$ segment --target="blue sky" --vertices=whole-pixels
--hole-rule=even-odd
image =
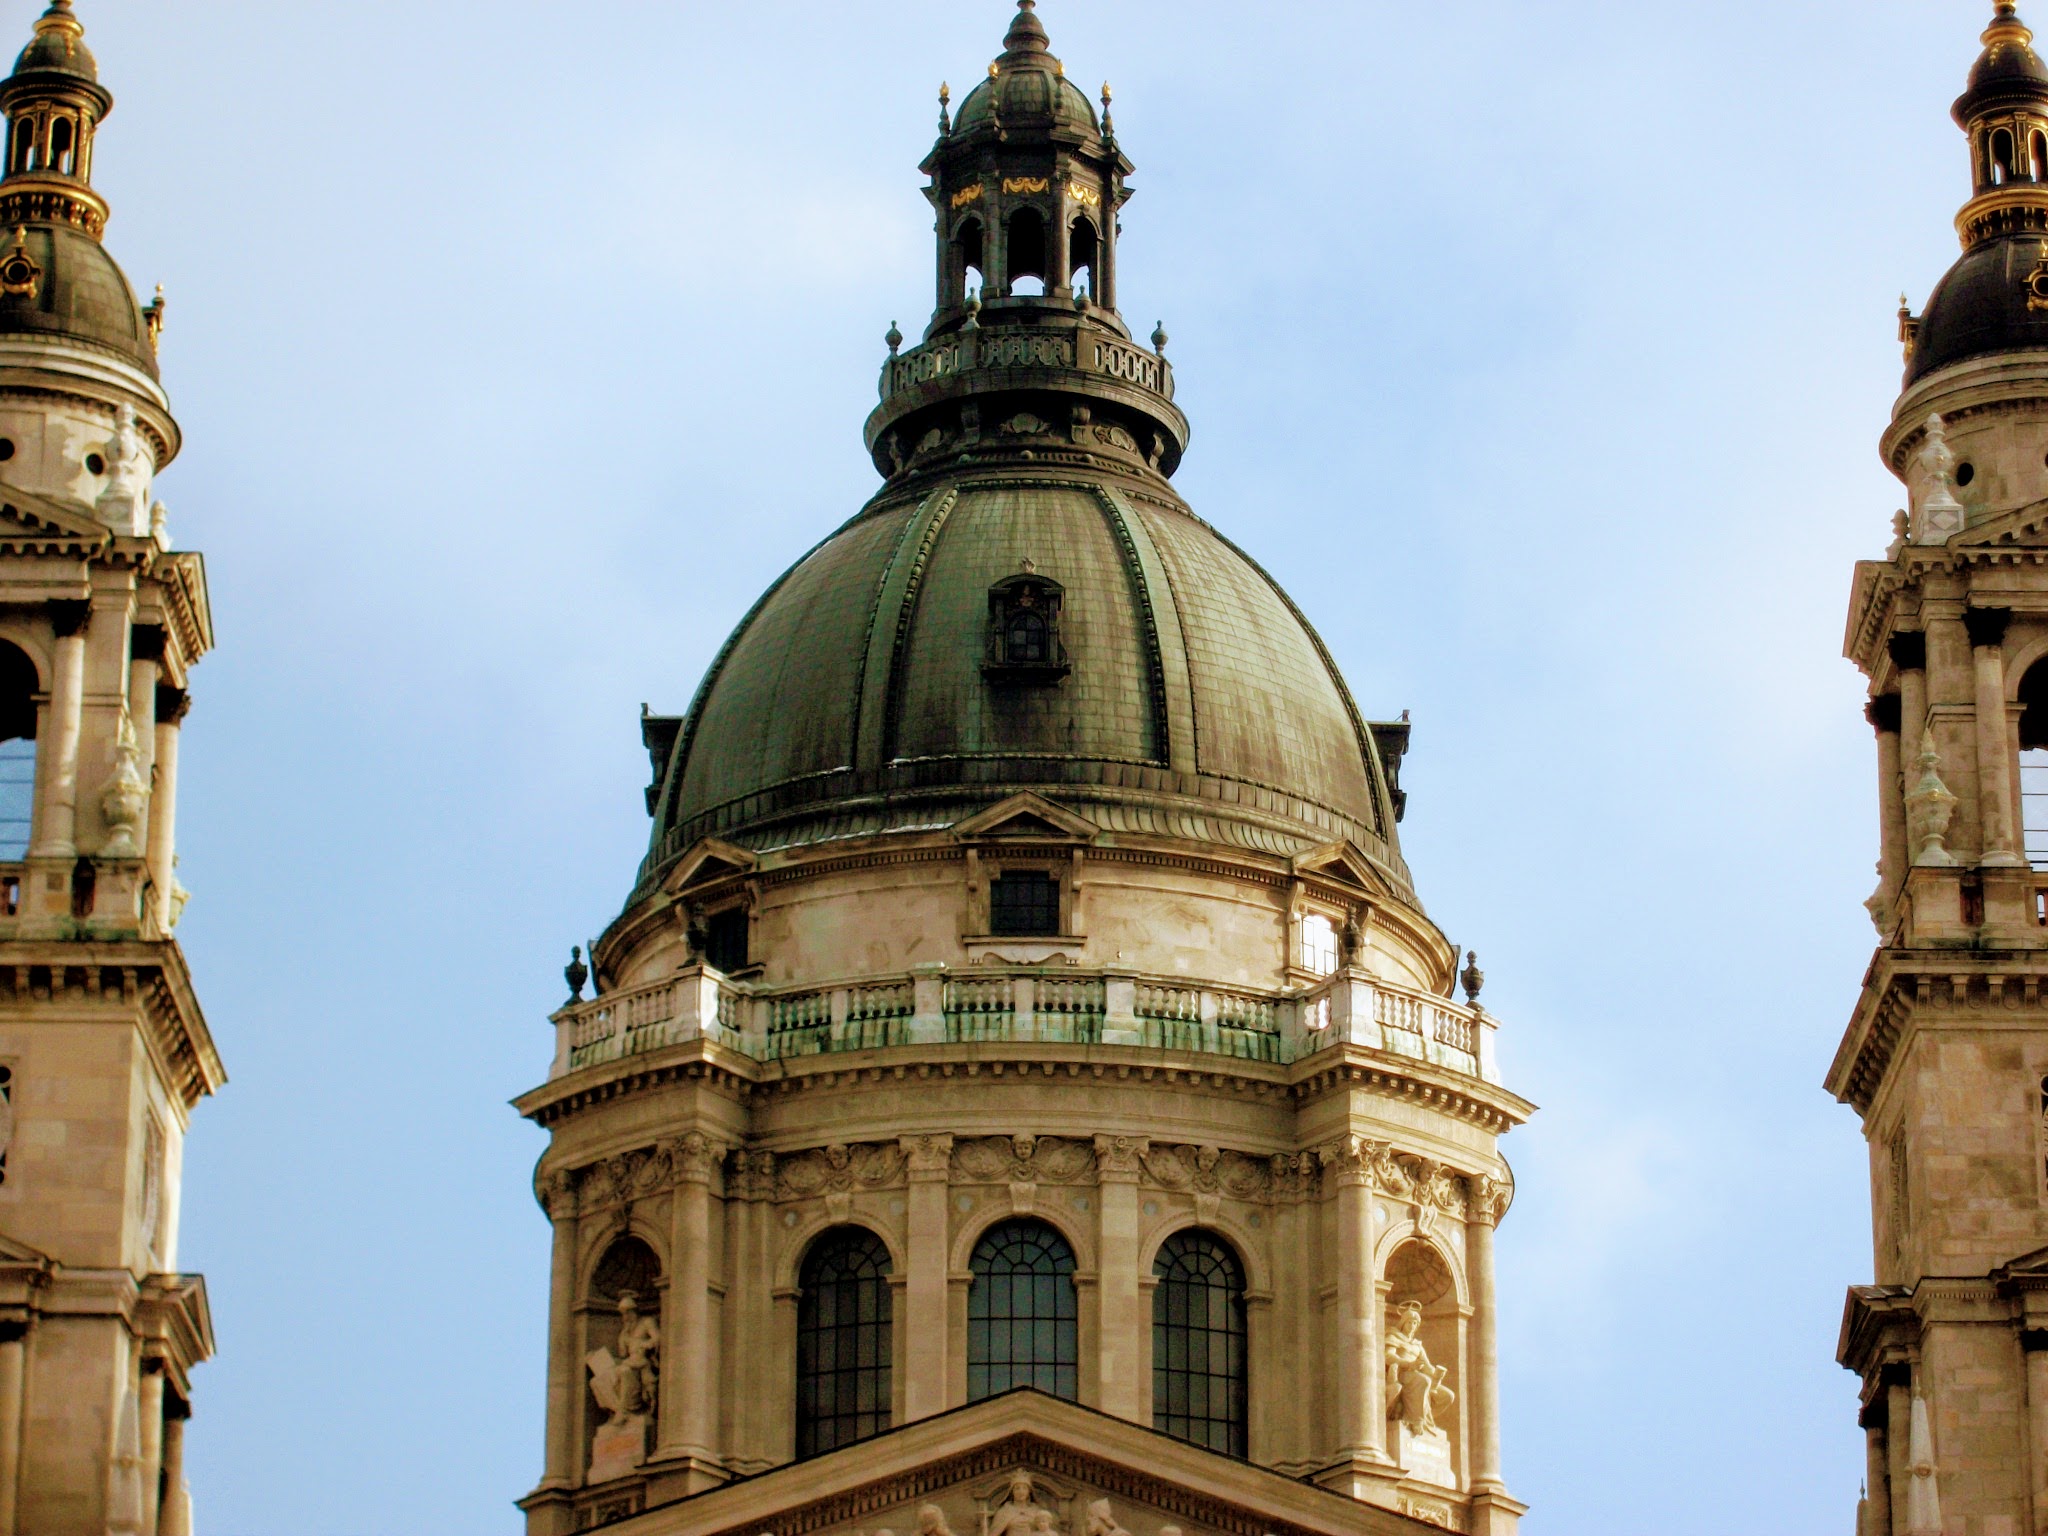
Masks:
[[[1045,0],[1040,13],[1076,78],[1115,81],[1119,134],[1137,164],[1119,278],[1135,330],[1164,319],[1195,441],[1176,482],[1200,512],[1269,567],[1321,629],[1369,714],[1414,711],[1404,843],[1433,916],[1483,957],[1508,1075],[1544,1112],[1507,1144],[1522,1191],[1501,1235],[1506,1464],[1532,1533],[1776,1533],[1848,1528],[1862,1461],[1852,1380],[1831,1362],[1844,1285],[1870,1276],[1865,1173],[1857,1121],[1819,1088],[1868,955],[1875,769],[1854,671],[1838,654],[1851,560],[1881,551],[1900,495],[1874,450],[1898,382],[1897,293],[1921,300],[1955,253],[1951,216],[1967,190],[1962,138],[1947,119],[1990,7],[1945,0],[1727,0],[1708,7],[1551,0],[1250,7],[1199,0]],[[186,1165],[184,1263],[207,1273],[221,1353],[199,1373],[189,1466],[208,1535],[507,1532],[540,1467],[547,1231],[527,1182],[543,1139],[504,1103],[544,1075],[565,953],[617,910],[645,841],[638,706],[680,711],[722,637],[766,582],[873,489],[858,437],[891,320],[914,332],[930,307],[928,212],[917,191],[942,77],[964,87],[998,48],[1004,0],[731,5],[80,0],[116,108],[96,156],[114,248],[140,290],[167,286],[164,370],[189,446],[159,486],[180,543],[207,552],[221,649],[197,671],[181,771],[185,939],[232,1082],[197,1114]]]

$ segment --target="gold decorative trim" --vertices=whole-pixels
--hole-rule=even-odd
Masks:
[[[1024,177],[1006,177],[1002,179],[1001,190],[1005,195],[1020,194],[1040,194],[1048,192],[1051,186],[1050,177]]]
[[[977,182],[953,192],[950,201],[950,207],[955,210],[960,209],[980,200],[985,192],[984,184]]]
[[[26,251],[25,229],[18,224],[13,233],[14,245],[0,261],[0,292],[12,296],[33,298],[39,289],[43,269]]]
[[[1069,180],[1065,189],[1069,197],[1076,202],[1091,207],[1100,206],[1101,196],[1099,190],[1087,186],[1079,181]]]

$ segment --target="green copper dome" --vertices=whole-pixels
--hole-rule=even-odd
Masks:
[[[1318,636],[1268,575],[1171,496],[1116,484],[1116,477],[1080,471],[966,473],[882,497],[793,566],[742,621],[705,677],[661,776],[648,875],[706,835],[761,849],[946,825],[1025,788],[1059,800],[1114,832],[1182,837],[1288,854],[1349,837],[1405,884],[1384,777],[1368,730]],[[1064,676],[1018,681],[991,667],[992,595],[999,584],[1025,573],[1057,586]]]

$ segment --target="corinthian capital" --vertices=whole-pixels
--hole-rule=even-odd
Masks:
[[[1098,1179],[1135,1179],[1139,1176],[1142,1159],[1150,1146],[1147,1138],[1118,1135],[1098,1134],[1093,1138]]]
[[[1478,1174],[1467,1179],[1468,1193],[1467,1210],[1468,1220],[1490,1226],[1496,1226],[1511,1202],[1513,1194],[1512,1182]]]
[[[1347,1135],[1321,1145],[1316,1149],[1318,1159],[1339,1185],[1360,1186],[1370,1189],[1387,1189],[1399,1175],[1390,1150],[1385,1144],[1355,1135]]]
[[[900,1145],[903,1152],[909,1177],[920,1182],[946,1178],[950,1169],[954,1139],[950,1134],[925,1134],[900,1138]]]
[[[537,1173],[535,1187],[536,1197],[551,1220],[561,1220],[576,1216],[578,1207],[576,1176],[568,1169],[556,1168]]]
[[[691,1131],[669,1141],[666,1146],[671,1176],[675,1182],[708,1183],[713,1167],[723,1155],[723,1148],[700,1131]]]

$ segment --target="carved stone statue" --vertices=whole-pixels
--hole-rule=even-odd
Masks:
[[[1017,1471],[1009,1480],[1006,1501],[991,1512],[987,1519],[984,1536],[1032,1536],[1036,1533],[1057,1530],[1057,1522],[1052,1512],[1035,1503],[1033,1481],[1028,1473]]]
[[[134,409],[124,404],[118,412],[115,434],[106,444],[107,483],[97,500],[96,507],[103,520],[120,531],[130,533],[142,531],[143,505],[149,486],[152,467],[149,454],[138,428]]]
[[[1085,1536],[1131,1536],[1114,1518],[1110,1501],[1104,1498],[1091,1502],[1087,1509],[1087,1519]]]
[[[943,1512],[938,1505],[928,1504],[919,1507],[917,1514],[917,1536],[955,1536]]]
[[[1931,414],[1924,425],[1925,441],[1915,459],[1926,480],[1917,515],[1915,543],[1940,544],[1961,530],[1964,524],[1964,510],[1953,494],[1953,478],[1956,466],[1955,455],[1946,443],[1945,426],[1939,414]]]
[[[646,1429],[655,1412],[658,1389],[659,1331],[654,1319],[639,1313],[636,1296],[628,1291],[619,1298],[620,1331],[613,1349],[599,1348],[586,1357],[593,1395],[607,1416],[597,1430],[593,1444],[589,1476],[594,1483],[625,1474],[645,1459]]]
[[[1447,1412],[1455,1400],[1455,1393],[1443,1384],[1448,1368],[1433,1365],[1419,1335],[1423,1312],[1418,1303],[1410,1302],[1398,1309],[1398,1321],[1390,1327],[1385,1346],[1389,1416],[1400,1420],[1414,1436],[1424,1436],[1441,1433],[1436,1415]]]

